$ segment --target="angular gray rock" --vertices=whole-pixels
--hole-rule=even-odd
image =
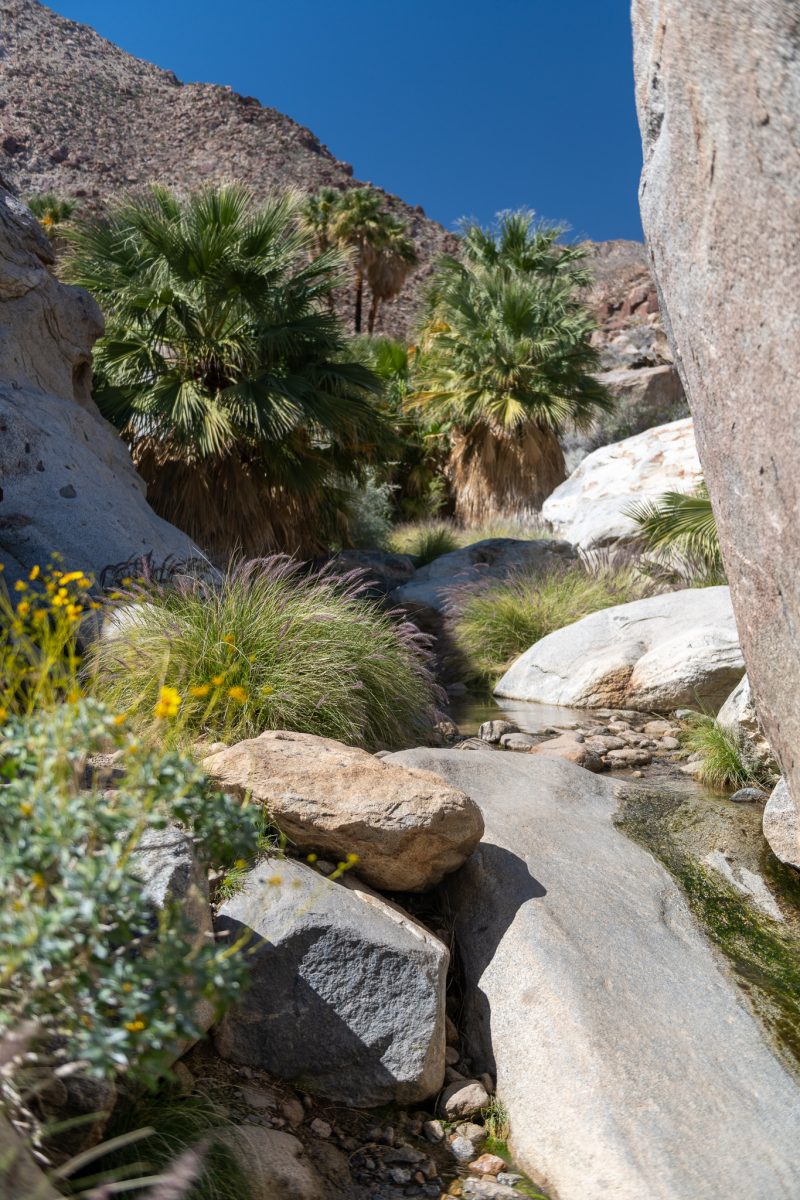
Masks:
[[[772,851],[780,861],[800,870],[800,813],[786,779],[781,778],[771,793],[765,807],[763,819],[763,829],[764,835]]]
[[[692,420],[687,418],[653,428],[596,450],[585,458],[565,481],[551,493],[542,507],[542,517],[552,525],[557,534],[585,551],[628,543],[638,534],[637,526],[625,512],[632,504],[655,498],[667,491],[691,492],[701,480],[701,469],[695,446]]]
[[[269,731],[207,757],[203,767],[221,788],[261,804],[295,848],[345,860],[348,854],[358,855],[357,872],[370,885],[388,891],[424,891],[438,883],[447,872],[457,869],[478,843],[484,828],[479,809],[469,797],[443,785],[436,776],[399,769],[358,748],[331,739],[292,731]]]
[[[215,925],[233,940],[250,932],[250,985],[236,1005],[229,1009],[216,1031],[216,1046],[224,1058],[251,1067],[264,1069],[344,1104],[368,1107],[393,1102],[408,1104],[425,1100],[440,1089],[444,1075],[445,1027],[444,1006],[448,951],[440,941],[398,909],[332,881],[297,861],[268,858],[249,873],[243,889],[222,905]]]
[[[775,1055],[724,965],[699,931],[678,887],[656,859],[613,827],[616,793],[611,783],[567,763],[512,755],[488,757],[417,749],[392,756],[401,763],[435,771],[479,800],[487,826],[480,850],[448,884],[467,989],[463,1032],[475,1067],[497,1072],[497,1095],[508,1110],[514,1159],[546,1190],[565,1200],[607,1197],[617,1200],[713,1200],[737,1194],[791,1200],[800,1192],[800,1160],[797,1154],[800,1088]]]
[[[749,676],[767,736],[795,794],[800,796],[800,639],[800,526],[800,422],[796,419],[800,370],[798,287],[800,273],[800,41],[795,0],[633,0],[636,96],[644,155],[639,201],[666,327],[694,417],[698,447],[715,514]]]
[[[777,766],[766,738],[756,709],[755,702],[747,675],[746,674],[727,699],[717,714],[717,719],[720,724],[730,729],[741,738],[751,761],[763,768],[777,772]]]
[[[500,697],[580,707],[617,706],[641,711],[668,712],[684,704],[716,708],[745,671],[727,586],[678,590],[596,612],[541,639],[519,657],[498,683],[494,693]]]
[[[99,308],[84,290],[63,286],[49,271],[53,250],[29,211],[0,186],[0,525],[0,559],[6,563],[6,576],[13,580],[37,564],[44,566],[54,551],[59,551],[68,567],[98,574],[104,566],[151,553],[158,562],[172,556],[188,558],[197,552],[189,539],[154,513],[146,503],[144,485],[134,469],[124,442],[99,412],[90,395],[92,345],[103,329]]]
[[[547,570],[576,558],[574,548],[566,542],[546,539],[526,540],[510,538],[493,538],[481,541],[441,556],[417,571],[411,580],[392,591],[391,598],[395,603],[413,610],[422,609],[440,617],[457,597],[458,591],[478,587],[487,581],[502,580],[521,570]]]

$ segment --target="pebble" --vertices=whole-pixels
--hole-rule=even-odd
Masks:
[[[447,1065],[452,1067],[456,1066],[460,1059],[460,1054],[457,1048],[451,1045],[447,1045],[445,1049],[445,1061]]]
[[[487,1138],[487,1133],[485,1127],[472,1122],[463,1122],[456,1126],[455,1132],[460,1136],[467,1138],[475,1145],[482,1143]]]
[[[613,766],[644,766],[649,765],[652,761],[652,754],[647,750],[631,747],[609,751],[607,757],[609,764]]]
[[[422,1131],[426,1139],[430,1142],[436,1144],[444,1140],[445,1132],[441,1121],[437,1120],[428,1120],[423,1124]]]
[[[387,1174],[391,1182],[398,1184],[407,1184],[411,1182],[412,1178],[412,1173],[409,1169],[401,1167],[390,1167]]]
[[[500,745],[507,750],[526,751],[537,744],[537,739],[530,734],[520,733],[509,733],[503,735],[500,739]]]
[[[514,1173],[503,1171],[497,1175],[497,1182],[504,1185],[511,1187],[522,1181],[523,1177],[524,1176]]]
[[[425,1161],[426,1155],[408,1143],[402,1143],[395,1148],[391,1148],[384,1153],[384,1162],[391,1164],[409,1164],[416,1165]]]
[[[668,750],[675,750],[680,749],[680,740],[674,736],[670,735],[668,736],[663,736],[660,741],[661,747]]]
[[[439,1108],[443,1115],[450,1120],[469,1117],[477,1113],[488,1104],[489,1097],[481,1082],[474,1080],[465,1080],[461,1079],[446,1087],[439,1100]]]
[[[479,726],[478,736],[483,740],[489,743],[496,743],[500,741],[503,735],[515,733],[519,732],[519,727],[515,723],[499,719],[485,722]]]
[[[469,1169],[478,1174],[492,1176],[498,1176],[504,1169],[506,1165],[503,1159],[496,1155],[488,1153],[484,1153],[469,1164]]]
[[[475,1153],[475,1148],[472,1142],[467,1138],[457,1135],[450,1140],[449,1145],[450,1151],[457,1161],[466,1163],[472,1160]]]
[[[326,1121],[320,1118],[315,1118],[310,1125],[310,1129],[313,1134],[318,1137],[324,1139],[330,1138],[332,1131],[332,1126]]]
[[[661,719],[647,722],[643,727],[643,732],[651,736],[657,736],[668,735],[672,733],[672,727],[669,721]]]
[[[297,1128],[302,1125],[305,1118],[305,1110],[302,1104],[294,1098],[286,1098],[280,1106],[280,1111],[283,1116],[293,1128]]]
[[[731,803],[750,803],[759,802],[767,799],[767,794],[760,789],[753,787],[746,787],[739,789],[730,796]]]
[[[255,1109],[269,1109],[273,1110],[278,1109],[279,1105],[278,1099],[274,1091],[267,1089],[262,1089],[251,1087],[244,1087],[240,1089],[241,1097],[248,1106]]]

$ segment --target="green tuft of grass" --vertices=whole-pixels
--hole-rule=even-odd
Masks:
[[[474,678],[494,683],[519,655],[546,635],[598,610],[640,598],[646,591],[645,583],[632,567],[607,565],[592,569],[582,562],[544,572],[523,571],[509,579],[491,585],[467,597],[455,624],[456,641]]]
[[[391,533],[388,545],[393,552],[412,555],[420,567],[426,565],[442,555],[488,539],[499,538],[512,538],[520,540],[552,539],[553,533],[526,525],[497,522],[465,530],[450,520],[437,520],[423,520],[398,524]]]
[[[204,1158],[202,1175],[186,1194],[186,1200],[250,1200],[252,1193],[246,1173],[232,1149],[212,1139],[213,1135],[234,1127],[221,1107],[207,1094],[184,1096],[175,1094],[174,1088],[165,1087],[157,1094],[131,1098],[118,1106],[111,1125],[106,1132],[108,1141],[115,1140],[107,1154],[94,1156],[92,1174],[98,1183],[124,1178],[153,1177],[165,1171],[187,1150],[212,1138]],[[151,1129],[150,1135],[119,1147],[117,1138],[126,1143],[126,1134]],[[83,1186],[79,1177],[71,1181],[73,1190],[78,1191]],[[138,1189],[131,1194],[142,1195]]]
[[[738,732],[720,723],[708,714],[697,713],[691,717],[681,737],[682,744],[689,753],[701,756],[695,772],[697,780],[717,790],[738,789],[747,786],[770,786],[762,767],[749,756],[746,742]]]
[[[364,598],[362,576],[302,573],[300,565],[282,556],[241,564],[221,581],[184,577],[165,587],[152,586],[130,595],[106,633],[95,642],[88,663],[89,685],[135,728],[186,744],[204,740],[237,741],[271,729],[285,729],[330,737],[371,750],[428,742],[440,693],[429,669],[425,638],[412,625],[398,622],[377,604]],[[169,688],[166,705],[158,699]]]

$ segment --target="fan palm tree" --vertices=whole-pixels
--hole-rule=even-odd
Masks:
[[[376,248],[379,244],[383,235],[384,223],[380,195],[370,187],[353,188],[341,194],[331,224],[331,233],[336,244],[349,249],[352,255],[354,274],[354,329],[357,334],[362,331],[363,298],[365,278]]]
[[[585,426],[597,409],[608,410],[614,401],[592,373],[599,369],[599,355],[589,342],[594,320],[578,294],[587,282],[583,250],[557,245],[558,230],[533,223],[532,213],[502,214],[496,233],[471,224],[464,230],[463,257],[441,259],[432,283],[415,371],[413,405],[449,424],[451,445],[447,473],[456,498],[456,516],[467,525],[532,514],[566,474],[559,436],[567,425]]]
[[[657,499],[630,506],[627,513],[638,525],[645,547],[652,552],[666,554],[667,559],[676,555],[695,568],[695,572],[705,580],[724,582],[724,571],[716,522],[706,484],[702,482],[693,493],[666,492]]]
[[[414,244],[408,235],[406,223],[388,213],[384,213],[372,247],[367,266],[367,277],[371,293],[371,301],[368,316],[368,332],[372,334],[381,304],[394,298],[400,293],[408,277],[417,265],[419,261]]]
[[[341,281],[344,258],[336,248],[311,257],[312,237],[299,221],[301,201],[290,194],[259,204],[245,187],[208,188],[183,201],[161,187],[113,206],[105,219],[82,222],[71,229],[67,277],[94,292],[106,314],[106,332],[95,350],[96,397],[103,413],[116,423],[128,441],[156,512],[175,522],[212,553],[229,554],[235,546],[254,555],[278,548],[308,552],[333,533],[340,511],[335,481],[356,478],[387,432],[373,399],[382,388],[375,374],[354,357],[336,318],[326,309],[328,294]]]

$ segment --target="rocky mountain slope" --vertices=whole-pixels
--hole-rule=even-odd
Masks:
[[[327,185],[345,189],[359,185],[349,164],[341,161],[309,130],[278,111],[223,86],[182,82],[171,72],[131,56],[88,27],[63,18],[34,0],[0,0],[0,178],[21,197],[46,191],[77,198],[85,208],[98,208],[110,197],[156,180],[185,191],[206,182],[239,179],[259,193],[287,186],[310,192]],[[656,366],[665,363],[665,344],[657,315],[658,306],[643,244],[618,240],[593,246],[597,282],[592,296],[602,328],[598,338],[609,345],[607,368]],[[384,192],[386,206],[408,223],[422,262],[397,301],[385,308],[384,325],[388,332],[404,335],[412,330],[422,280],[437,255],[456,246],[453,234],[402,199]]]

